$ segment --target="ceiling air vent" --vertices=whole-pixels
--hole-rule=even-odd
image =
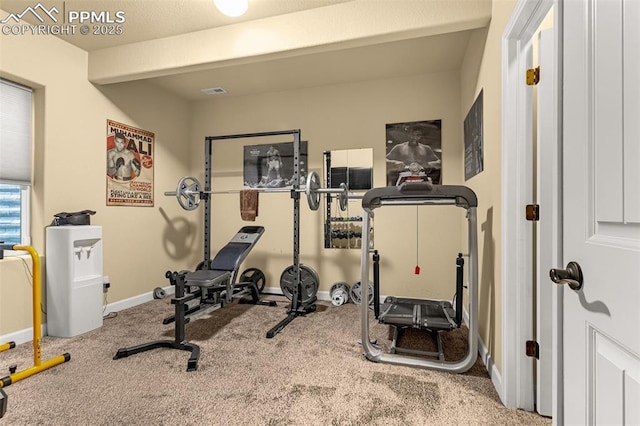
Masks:
[[[221,87],[214,87],[216,88],[211,88],[201,89],[201,92],[207,95],[210,95],[227,93],[226,90]]]

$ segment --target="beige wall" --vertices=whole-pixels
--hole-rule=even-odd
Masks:
[[[31,268],[31,259],[28,255],[21,258],[6,258],[0,262],[0,335],[21,330],[26,329],[32,326],[32,302],[31,277],[27,274],[23,261]],[[3,340],[0,344],[5,343]]]
[[[375,186],[385,186],[385,123],[442,119],[443,177],[445,184],[460,184],[462,180],[462,151],[459,80],[457,71],[400,78],[321,87],[244,97],[226,97],[194,105],[192,126],[191,171],[201,181],[204,177],[203,143],[206,136],[294,129],[301,129],[302,140],[309,140],[309,168],[323,176],[323,151],[369,147],[373,148]],[[416,207],[383,208],[376,212],[374,238],[382,257],[381,277],[383,294],[451,299],[455,290],[455,256],[460,251],[466,252],[466,248],[460,247],[463,211],[452,207],[420,207],[419,236],[420,275],[414,275],[416,260]],[[257,266],[266,272],[269,287],[279,287],[280,274],[292,261],[292,202],[288,194],[260,194],[259,216],[255,223],[266,227],[265,234],[248,259],[244,267]],[[323,249],[323,208],[311,212],[304,199],[301,204],[301,229],[300,260],[318,271],[321,291],[329,291],[334,282],[343,281],[352,284],[360,280],[360,250]],[[223,190],[242,187],[242,146],[281,140],[254,139],[219,141],[214,143],[214,189]],[[240,220],[238,194],[222,194],[213,197],[213,247],[219,248],[245,223]],[[362,215],[360,201],[351,201],[348,216]]]
[[[169,284],[164,277],[165,270],[183,268],[183,257],[188,256],[195,233],[196,224],[186,217],[175,201],[162,196],[162,191],[175,187],[174,173],[186,173],[188,163],[188,106],[186,102],[144,83],[132,83],[98,88],[87,81],[87,53],[53,37],[25,36],[2,36],[1,41],[0,76],[35,88],[35,152],[32,215],[32,244],[41,255],[45,255],[45,228],[57,212],[90,209],[97,211],[91,223],[103,226],[104,274],[109,276],[112,285],[108,295],[108,302],[121,300],[151,291],[156,286]],[[111,119],[155,132],[155,204],[154,208],[105,207],[106,119]],[[22,262],[19,258],[0,261],[0,336],[31,327],[31,287]],[[30,268],[31,260],[27,255],[24,259]]]
[[[465,182],[478,195],[478,243],[480,255],[479,264],[479,327],[480,337],[487,347],[495,366],[501,371],[502,362],[501,271],[501,150],[502,144],[501,135],[502,57],[501,44],[503,31],[513,11],[516,2],[511,0],[493,1],[491,23],[487,29],[474,30],[461,70],[461,113],[464,119],[481,89],[483,90],[484,104],[483,128],[484,132],[484,171]]]

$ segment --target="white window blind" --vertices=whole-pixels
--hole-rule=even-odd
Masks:
[[[32,124],[32,91],[28,88],[6,80],[0,79],[0,182],[5,183],[30,184],[31,178]]]

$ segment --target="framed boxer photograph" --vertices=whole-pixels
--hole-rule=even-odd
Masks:
[[[442,162],[441,120],[428,120],[424,121],[396,123],[386,125],[386,164],[387,186],[395,186],[399,181],[401,177],[410,173],[424,175],[430,179],[433,184],[441,184]]]
[[[244,164],[243,175],[245,188],[289,188],[293,187],[294,161],[294,151],[293,142],[288,142],[284,143],[277,143],[253,145],[244,146]],[[308,167],[307,158],[307,141],[300,141],[299,166],[299,185],[305,185]]]

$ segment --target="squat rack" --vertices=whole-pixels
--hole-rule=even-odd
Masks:
[[[280,322],[267,332],[266,338],[272,338],[298,316],[303,316],[316,310],[316,304],[317,296],[303,302],[300,273],[299,247],[300,235],[300,180],[300,166],[299,161],[300,151],[301,133],[299,129],[292,130],[213,136],[205,137],[205,189],[198,195],[205,201],[204,220],[204,260],[205,264],[210,261],[211,217],[212,171],[212,143],[217,140],[244,139],[260,137],[285,136],[290,135],[293,139],[293,174],[292,179],[293,183],[290,193],[294,202],[293,217],[293,274],[294,282],[290,308],[287,312],[287,317]]]

